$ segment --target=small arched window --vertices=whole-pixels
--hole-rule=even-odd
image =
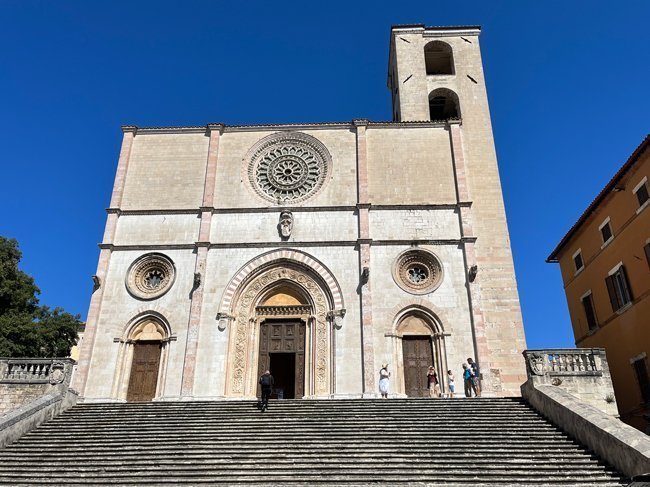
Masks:
[[[439,75],[454,74],[453,56],[451,46],[441,41],[432,41],[425,46],[424,50],[426,70],[426,75]]]
[[[433,91],[429,96],[429,102],[430,120],[435,121],[460,118],[460,110],[457,96],[453,91],[442,88]]]

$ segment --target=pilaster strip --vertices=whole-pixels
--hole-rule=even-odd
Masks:
[[[489,350],[487,341],[485,321],[481,306],[481,297],[478,273],[473,279],[469,278],[470,269],[477,265],[475,249],[475,239],[464,238],[464,253],[468,284],[468,297],[470,304],[471,316],[474,335],[476,359],[482,371],[482,390],[488,393],[492,390],[490,376]],[[469,202],[470,198],[467,167],[465,163],[460,124],[456,122],[449,123],[450,141],[452,150],[458,202]],[[471,206],[461,206],[459,213],[459,221],[463,237],[474,237],[471,212]]]
[[[373,397],[377,392],[375,388],[374,337],[372,318],[372,300],[370,280],[370,254],[369,215],[368,168],[366,133],[368,120],[352,120],[356,130],[357,154],[357,181],[358,207],[359,263],[360,303],[362,346],[363,390],[364,397]]]
[[[208,249],[208,245],[199,245],[196,250],[195,274],[199,280],[198,285],[191,293],[190,311],[185,349],[184,362],[181,389],[181,396],[185,397],[193,395],[196,362],[201,318],[201,314]],[[217,124],[211,124],[207,127],[209,135],[209,144],[208,149],[199,235],[198,243],[209,243],[212,215],[211,209],[214,205],[214,195],[220,135],[223,129],[223,125]]]
[[[72,387],[74,390],[78,391],[81,396],[85,396],[85,390],[96,334],[96,328],[101,309],[106,277],[111,251],[107,249],[101,249],[96,274],[99,279],[99,288],[95,290],[91,297],[84,335],[84,339],[81,346],[78,366],[74,376]]]
[[[133,141],[137,131],[137,128],[133,126],[122,126],[123,134],[123,140],[118,163],[110,205],[111,208],[120,208],[124,190],[125,181],[129,163]]]

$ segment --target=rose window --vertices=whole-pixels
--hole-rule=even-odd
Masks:
[[[247,157],[249,161],[247,168],[247,182],[255,191],[259,195],[265,199],[280,204],[286,202],[303,202],[317,193],[326,181],[330,171],[331,159],[325,147],[316,139],[301,133],[278,133],[263,139],[251,149]]]
[[[159,297],[166,293],[172,286],[175,276],[175,270],[173,262],[166,255],[154,253],[145,255],[136,260],[131,266],[128,272],[126,282],[127,289],[134,297],[147,300]]]
[[[396,283],[405,291],[415,294],[425,294],[433,291],[439,286],[442,281],[442,265],[436,256],[430,252],[422,249],[413,249],[402,253],[397,259],[393,268],[393,276]]]

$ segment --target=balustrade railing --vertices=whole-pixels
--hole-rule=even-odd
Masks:
[[[529,376],[534,375],[538,376],[545,375],[572,375],[577,376],[581,375],[585,376],[602,375],[602,362],[601,357],[604,356],[604,349],[599,349],[586,348],[584,349],[555,349],[533,350],[525,350],[524,355]]]
[[[65,379],[67,370],[70,370],[73,363],[72,359],[48,358],[21,358],[17,359],[11,358],[0,358],[0,383],[5,383],[44,384],[42,383],[57,384],[62,383]]]

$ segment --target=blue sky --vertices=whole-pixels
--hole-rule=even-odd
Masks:
[[[390,24],[423,23],[430,25],[483,25],[481,43],[495,137],[529,348],[574,346],[558,266],[544,263],[546,256],[649,131],[650,41],[647,28],[650,1],[444,2],[424,1],[380,2],[241,2],[177,1],[113,1],[109,2],[0,0],[0,131],[1,137],[0,235],[18,238],[24,255],[23,269],[34,275],[42,291],[41,302],[86,316],[94,274],[121,141],[120,124],[145,126],[337,121],[356,119],[390,120],[390,95],[386,87],[387,53]]]

